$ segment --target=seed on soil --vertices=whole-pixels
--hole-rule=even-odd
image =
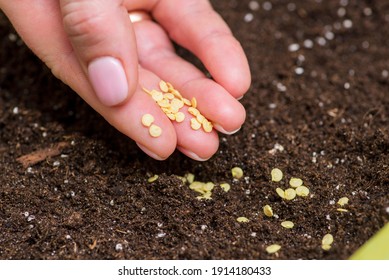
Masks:
[[[322,249],[325,250],[329,250],[331,248],[331,244],[332,244],[334,240],[332,235],[331,234],[328,234],[324,235],[324,236],[322,240]]]
[[[283,199],[285,198],[285,191],[284,190],[280,188],[276,188],[276,191],[279,196]]]
[[[294,189],[290,188],[289,188],[285,190],[285,199],[289,200],[293,200],[296,196],[296,191]]]
[[[141,120],[143,125],[147,127],[150,127],[151,125],[154,121],[154,117],[150,114],[145,114],[143,115]]]
[[[239,217],[238,216],[237,221],[241,223],[245,223],[249,222],[249,219],[245,217]]]
[[[337,211],[342,212],[348,212],[348,210],[343,208],[337,208]]]
[[[156,174],[152,176],[153,177],[148,178],[148,182],[151,183],[157,180],[159,176]]]
[[[289,185],[294,188],[296,188],[303,185],[303,183],[302,179],[298,178],[291,178],[289,182]]]
[[[294,223],[290,221],[283,221],[281,224],[281,226],[285,228],[290,229],[294,227]]]
[[[349,200],[347,197],[343,197],[339,199],[337,203],[338,204],[341,206],[343,206],[347,204],[348,204]]]
[[[190,184],[194,182],[195,176],[195,175],[191,173],[187,173],[185,176],[186,179]]]
[[[263,210],[264,214],[268,217],[272,217],[273,215],[273,211],[270,205],[265,205],[263,208]]]
[[[239,167],[235,167],[231,169],[232,177],[236,179],[239,179],[243,177],[243,170]]]
[[[274,182],[280,182],[282,180],[283,176],[283,174],[281,170],[277,168],[275,168],[271,170],[271,180]]]
[[[231,187],[230,184],[226,183],[221,183],[220,186],[225,192],[228,192],[229,191]]]
[[[296,195],[304,197],[308,196],[310,191],[309,190],[306,186],[300,186],[295,189],[296,193]]]
[[[328,234],[324,235],[324,236],[322,240],[322,244],[330,245],[332,244],[334,239],[333,240],[333,235],[331,234]]]
[[[275,253],[281,249],[281,246],[277,244],[273,244],[266,247],[266,252],[270,254],[271,254]]]

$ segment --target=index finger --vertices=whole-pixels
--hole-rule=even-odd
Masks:
[[[173,40],[182,46],[194,53],[203,63],[214,79],[236,98],[241,97],[249,88],[251,81],[251,77],[248,62],[241,45],[235,38],[228,26],[224,21],[219,14],[214,11],[208,0],[160,0],[154,7],[152,13],[156,20],[162,25]]]

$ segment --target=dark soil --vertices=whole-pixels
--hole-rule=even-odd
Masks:
[[[389,220],[389,5],[384,1],[347,1],[320,1],[296,1],[295,5],[283,0],[259,1],[261,8],[256,11],[249,10],[249,1],[228,0],[213,0],[214,7],[222,14],[245,49],[251,65],[253,79],[250,91],[242,101],[247,110],[247,120],[240,132],[232,136],[221,136],[219,152],[206,163],[195,162],[177,153],[164,162],[157,162],[147,157],[128,139],[112,128],[74,93],[52,76],[50,72],[27,48],[16,35],[4,17],[0,17],[0,243],[0,257],[4,259],[346,259]],[[177,177],[190,172],[195,174],[197,181],[230,182],[231,190],[227,193],[216,187],[211,200],[198,200],[195,193]],[[275,187],[285,187],[290,176],[301,177],[312,192],[310,197],[284,201],[275,194]],[[46,153],[51,146],[51,156],[30,167],[22,166],[17,158],[35,152]],[[287,178],[280,183],[270,182],[270,170],[275,167],[282,169]],[[332,233],[335,241],[329,252],[321,249],[321,240],[325,233]],[[336,201],[345,195],[350,199],[346,212],[337,211]],[[232,180],[230,169],[239,165],[246,175],[241,180]],[[264,248],[274,243],[283,245],[278,254],[268,255]],[[279,218],[263,216],[262,207],[269,203]],[[282,220],[292,220],[296,227],[288,230],[279,226]],[[249,223],[240,223],[235,220],[242,215],[249,218]],[[291,51],[287,48],[294,43],[301,45],[299,51]],[[160,175],[157,181],[148,184],[147,179],[154,174]],[[313,48],[303,47],[306,39],[313,40]],[[179,50],[185,58],[195,61],[185,50]],[[284,150],[272,150],[276,144],[282,145]],[[295,73],[298,66],[305,71],[301,74]],[[255,17],[250,21],[248,13]]]

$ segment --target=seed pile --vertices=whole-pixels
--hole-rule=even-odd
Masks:
[[[200,112],[197,107],[197,101],[195,97],[190,100],[183,97],[179,91],[177,90],[168,82],[161,80],[159,84],[159,90],[154,89],[150,91],[144,88],[142,89],[147,93],[148,93],[159,106],[161,109],[171,121],[175,121],[179,123],[184,122],[186,115],[181,110],[186,106],[188,107],[188,111],[192,116],[190,121],[190,125],[193,130],[198,130],[202,128],[207,133],[211,132],[213,128],[213,124],[203,116]]]
[[[158,126],[154,124],[153,125],[154,119],[154,117],[150,114],[144,114],[142,117],[141,121],[144,126],[149,128],[149,134],[153,137],[159,137],[162,133],[162,129]]]
[[[303,185],[303,180],[299,178],[293,177],[289,180],[289,186],[291,187],[284,190],[281,188],[276,188],[276,193],[283,199],[288,200],[292,200],[298,196],[304,197],[308,196],[310,191],[307,187]],[[277,168],[274,168],[271,172],[271,180],[274,182],[279,182],[282,180],[283,174],[282,176],[282,171]]]
[[[196,198],[200,200],[203,199],[212,199],[212,191],[214,190],[215,186],[219,185],[223,190],[224,192],[228,192],[231,188],[230,184],[224,182],[224,183],[217,184],[212,182],[206,182],[196,181],[195,179],[195,175],[191,173],[188,173],[184,175],[186,176],[180,177],[182,176],[176,176],[181,179],[184,184],[188,183],[190,189],[200,194],[200,195]]]

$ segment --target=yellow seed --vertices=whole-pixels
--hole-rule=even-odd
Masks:
[[[323,250],[327,251],[331,249],[331,245],[324,244],[321,246]]]
[[[302,186],[303,182],[300,178],[291,178],[289,182],[290,186],[294,188],[296,188],[300,186]]]
[[[176,115],[171,113],[166,113],[166,115],[170,120],[175,121],[176,119]]]
[[[164,96],[164,100],[165,99],[171,100],[174,99],[174,95],[171,93],[166,93],[162,96]]]
[[[166,82],[162,80],[159,82],[159,86],[162,91],[166,93],[167,92],[169,91],[169,88]]]
[[[149,134],[153,137],[159,137],[162,133],[162,129],[158,126],[154,124],[152,124],[149,128]]]
[[[198,119],[192,118],[191,121],[191,128],[194,130],[199,130],[201,128],[201,124],[196,120]]]
[[[195,176],[195,175],[191,173],[187,173],[189,174],[185,174],[187,175],[185,176],[187,180],[190,184],[194,182]]]
[[[322,240],[322,245],[330,245],[332,244],[334,240],[332,235],[331,234],[328,234],[324,235],[324,236]]]
[[[275,253],[281,249],[281,246],[277,244],[273,244],[266,247],[266,252],[270,254],[271,254]]]
[[[249,219],[245,217],[238,217],[237,220],[238,222],[242,222],[245,223],[249,222]]]
[[[191,101],[185,98],[182,98],[182,102],[183,101],[185,105],[190,106],[191,106]]]
[[[342,212],[348,212],[348,210],[343,208],[337,208],[337,211]]]
[[[193,108],[197,108],[197,101],[195,97],[194,96],[191,100],[191,105]]]
[[[285,197],[285,191],[284,190],[280,188],[276,188],[276,191],[279,196],[284,199]]]
[[[337,203],[341,206],[343,206],[347,204],[348,204],[349,200],[347,197],[343,197],[339,199]]]
[[[225,192],[228,192],[229,191],[231,187],[230,184],[226,183],[221,183],[220,186]]]
[[[175,98],[171,101],[171,106],[174,107],[178,107],[176,108],[180,109],[184,106],[184,102],[182,100]]]
[[[174,88],[172,91],[170,91],[172,94],[180,99],[182,99],[182,96],[179,91],[175,90]]]
[[[150,95],[151,95],[151,91],[150,91],[147,89],[143,87],[142,86],[143,91],[149,94]]]
[[[157,180],[159,176],[155,174],[156,175],[151,176],[153,177],[148,178],[148,182],[151,183]]]
[[[308,196],[309,192],[310,192],[308,188],[305,186],[300,186],[295,189],[297,195],[300,196],[304,197]]]
[[[166,83],[167,87],[168,85],[168,92],[172,92],[174,89],[174,88],[171,83],[167,82]]]
[[[142,117],[141,121],[144,126],[149,127],[154,121],[154,117],[150,114],[144,114]]]
[[[175,115],[175,120],[180,123],[180,122],[184,121],[185,117],[185,114],[181,112],[177,112]]]
[[[157,102],[157,104],[162,108],[169,108],[171,106],[169,101],[167,99],[163,99]]]
[[[265,205],[263,208],[263,210],[264,214],[268,217],[272,217],[273,215],[273,211],[270,205]]]
[[[157,102],[163,100],[163,93],[156,90],[152,90],[151,93],[151,95],[154,101],[155,100]]]
[[[285,199],[289,200],[293,200],[296,196],[296,191],[294,189],[290,188],[289,188],[285,190]]]
[[[282,227],[290,229],[294,227],[294,223],[290,221],[283,221],[281,224]]]
[[[271,177],[272,181],[277,182],[281,181],[283,177],[283,174],[281,170],[277,168],[275,168],[271,170]]]
[[[196,116],[200,114],[199,110],[195,108],[191,107],[189,107],[188,110],[188,112],[192,115],[196,117]]]
[[[215,184],[211,182],[208,182],[204,184],[203,189],[207,191],[212,191],[215,185]]]
[[[212,131],[213,127],[212,123],[205,119],[202,123],[202,128],[203,126],[204,131],[208,133]]]
[[[237,179],[241,179],[239,178],[243,177],[243,170],[239,167],[235,167],[231,169],[231,171],[233,178]]]
[[[203,123],[205,119],[205,117],[203,115],[199,114],[196,116],[196,120],[197,119],[199,123]]]
[[[213,194],[211,192],[207,192],[201,195],[202,196],[197,196],[198,201],[199,200],[204,199],[208,200],[212,199],[211,195]]]
[[[189,188],[193,190],[198,190],[203,188],[204,183],[202,182],[196,181],[192,181],[194,182],[190,183]]]

